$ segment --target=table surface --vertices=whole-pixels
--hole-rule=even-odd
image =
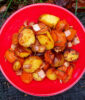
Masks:
[[[0,100],[85,100],[85,74],[84,74],[77,84],[67,91],[61,94],[49,97],[39,97],[31,96],[21,92],[12,86],[5,78],[0,71]],[[81,12],[83,13],[78,13],[78,16],[77,16],[85,27],[85,12]],[[0,14],[0,27],[1,27],[3,23],[8,16],[7,15],[5,19],[2,19],[2,14]]]

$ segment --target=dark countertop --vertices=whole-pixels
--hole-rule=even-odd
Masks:
[[[15,88],[9,83],[7,81],[4,76],[3,76],[1,72],[0,73],[0,100],[85,100],[85,74],[84,74],[77,84],[67,91],[61,94],[49,97],[37,97],[28,95],[21,92]],[[78,17],[85,27],[85,12],[83,13],[78,13]],[[0,26],[1,28],[2,24],[5,19],[2,19],[2,14],[0,14]]]

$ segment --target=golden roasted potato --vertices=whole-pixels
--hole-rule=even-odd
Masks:
[[[65,60],[70,62],[75,61],[79,58],[79,53],[76,51],[72,49],[69,49],[65,51],[64,54],[64,58]]]
[[[21,47],[20,46],[15,49],[15,54],[20,57],[23,58],[28,57],[32,52],[30,49]]]
[[[39,21],[51,27],[55,27],[58,22],[60,19],[59,17],[49,14],[44,14],[39,17]]]
[[[13,69],[14,71],[18,71],[21,67],[21,65],[20,61],[15,61],[13,65]]]
[[[47,70],[46,73],[47,78],[51,80],[56,80],[57,79],[56,70],[55,68],[51,68]]]
[[[37,81],[42,81],[45,77],[46,76],[44,71],[42,70],[40,70],[33,73],[33,79]]]
[[[35,37],[34,32],[30,29],[26,29],[26,28],[22,30],[19,35],[19,44],[24,47],[29,47],[30,45],[35,43]]]
[[[28,58],[24,61],[23,66],[23,70],[26,72],[30,72],[31,73],[37,70],[38,69],[39,69],[43,62],[42,61],[40,58],[41,57],[36,56],[32,56]]]
[[[42,34],[38,35],[37,34],[38,41],[39,39],[40,44],[45,46],[47,50],[49,50],[53,48],[54,46],[54,42],[49,32],[48,31]]]
[[[57,67],[63,65],[64,63],[64,58],[63,54],[59,53],[60,54],[56,54],[53,62],[51,66],[53,67]]]

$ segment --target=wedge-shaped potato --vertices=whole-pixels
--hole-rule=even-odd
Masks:
[[[21,47],[17,47],[15,50],[15,54],[20,57],[22,58],[27,57],[33,52],[29,49]]]
[[[45,46],[47,50],[49,50],[53,48],[54,46],[54,42],[49,32],[48,31],[42,34],[38,35],[37,34],[38,41],[39,39],[40,44]]]
[[[44,14],[40,16],[39,21],[51,27],[55,27],[59,20],[60,20],[59,17],[52,15],[48,14]]]
[[[24,61],[23,66],[23,70],[26,72],[31,72],[29,73],[35,72],[39,67],[40,69],[40,67],[42,64],[42,59],[41,61],[40,57],[36,56],[32,56],[28,58]]]
[[[23,29],[19,35],[19,44],[24,47],[28,47],[32,44],[34,44],[35,40],[35,36],[33,31],[30,29]]]

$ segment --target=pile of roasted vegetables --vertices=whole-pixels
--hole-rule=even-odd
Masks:
[[[77,60],[79,57],[79,53],[71,48],[74,45],[76,45],[80,43],[79,39],[76,33],[77,33],[75,29],[74,30],[72,25],[71,27],[67,22],[66,20],[60,20],[60,18],[56,16],[48,14],[44,14],[40,16],[37,23],[32,22],[28,24],[28,23],[26,20],[20,28],[18,32],[13,34],[12,40],[12,44],[10,48],[5,52],[5,57],[9,62],[13,64],[13,72],[14,70],[17,76],[18,74],[23,82],[28,84],[29,83],[34,79],[36,81],[42,81],[46,77],[50,80],[60,80],[60,84],[62,82],[66,83],[67,82],[71,79],[74,68],[74,61],[78,61]]]

